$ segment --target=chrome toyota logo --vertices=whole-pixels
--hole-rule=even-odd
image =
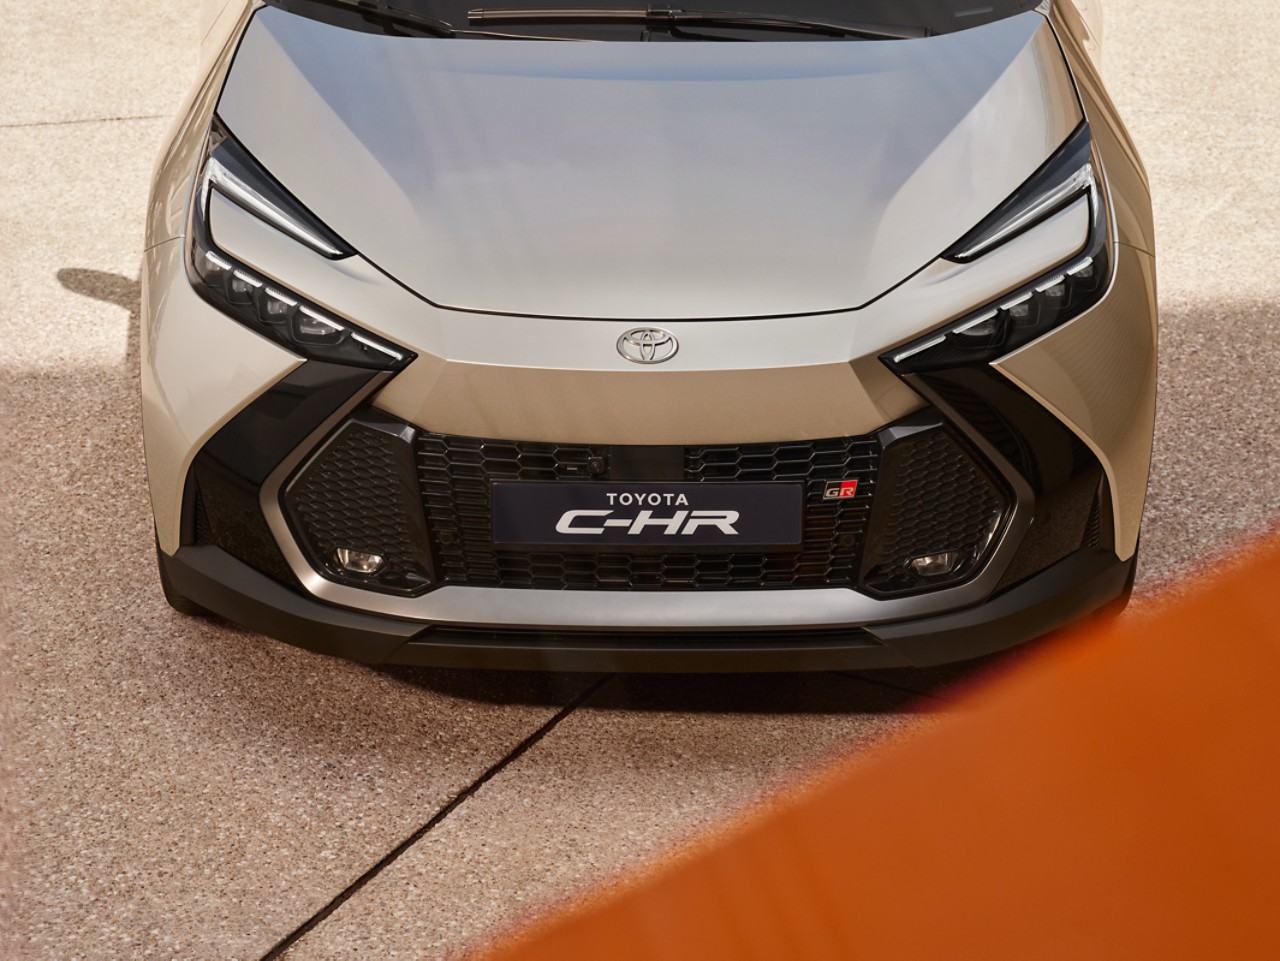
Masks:
[[[641,364],[657,364],[668,360],[675,355],[678,349],[678,341],[670,332],[657,328],[633,328],[622,334],[617,343],[618,352],[627,360]]]

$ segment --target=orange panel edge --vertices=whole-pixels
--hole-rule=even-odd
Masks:
[[[954,718],[866,761],[840,761],[762,807],[585,900],[545,918],[476,957],[478,961],[749,959],[943,959],[1272,958],[1280,955],[1280,771],[1274,762],[1280,733],[1280,613],[1272,594],[1280,582],[1280,538],[1272,534],[1179,597],[1167,596],[1145,614],[1088,623],[1031,653],[1011,670],[964,694]]]

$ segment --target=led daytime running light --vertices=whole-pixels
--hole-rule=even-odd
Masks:
[[[413,356],[325,311],[249,268],[206,246],[209,242],[202,238],[193,242],[192,270],[194,285],[204,298],[246,325],[304,356],[357,366],[394,369],[404,366]],[[244,285],[249,290],[236,292],[234,282]]]
[[[1081,197],[1088,197],[1091,209],[1100,208],[1100,197],[1091,146],[1091,137],[1088,123],[1081,123],[1056,152],[1022,185],[943,255],[947,259],[963,263],[977,259],[1036,225]]]
[[[934,331],[883,356],[882,360],[897,373],[914,373],[991,362],[1055,328],[1094,304],[1105,290],[1107,270],[1104,249],[1100,243],[1094,253],[1075,259],[1052,273],[966,316],[940,331]],[[1056,288],[1062,288],[1058,294],[1050,294]]]
[[[1096,183],[1091,162],[1087,162],[1065,180],[1055,185],[1016,215],[974,244],[955,251],[950,254],[951,259],[963,262],[975,259],[1065,206],[1077,197],[1087,192],[1092,202],[1096,204]]]
[[[294,238],[333,259],[354,253],[258,166],[216,119],[207,157],[197,180],[190,214],[188,275],[196,292],[225,315],[307,359],[373,369],[399,370],[415,359],[416,355],[348,322],[228,255],[214,245],[207,220],[213,190]]]
[[[348,253],[296,220],[289,217],[229,169],[215,156],[211,156],[205,166],[205,189],[211,186],[239,205],[270,223],[285,233],[327,257],[336,258],[344,256]]]

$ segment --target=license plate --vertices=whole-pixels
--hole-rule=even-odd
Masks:
[[[713,547],[727,549],[792,546],[802,543],[803,485],[796,483],[608,483],[496,482],[492,486],[493,539],[496,544],[594,548],[626,546],[660,546],[672,549]]]

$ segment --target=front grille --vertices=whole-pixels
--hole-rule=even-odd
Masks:
[[[883,497],[878,501],[868,546],[864,586],[876,593],[889,595],[947,586],[964,580],[981,566],[1007,513],[1008,501],[1002,486],[981,465],[963,440],[944,429],[933,429],[911,435],[888,448],[882,475]],[[914,557],[957,550],[962,557],[957,567],[942,577],[926,578],[913,574],[908,565]]]
[[[413,594],[421,591],[430,583],[430,566],[411,454],[404,436],[408,431],[400,424],[386,417],[364,414],[347,422],[288,486],[285,505],[293,529],[301,533],[299,543],[312,562],[331,579],[396,593]],[[373,574],[356,574],[339,567],[334,553],[339,548],[355,549],[382,557],[382,566]]]
[[[493,481],[628,480],[610,473],[611,447],[501,441],[420,432],[416,443],[419,474],[439,580],[445,583],[500,587],[563,589],[711,589],[855,586],[881,449],[874,437],[842,438],[797,443],[697,446],[683,448],[683,475],[669,479],[688,481],[799,481],[805,483],[805,516],[801,549],[724,553],[684,553],[636,550],[564,551],[496,546],[492,541],[490,489]],[[858,495],[843,501],[823,501],[827,482],[858,479]]]
[[[645,590],[855,588],[881,594],[907,593],[960,583],[981,568],[1010,505],[1007,491],[980,455],[933,415],[921,414],[898,424],[886,448],[877,435],[798,442],[651,448],[490,440],[421,431],[374,410],[364,410],[340,428],[285,486],[284,509],[302,550],[327,578],[390,593],[417,593],[443,584],[563,590]],[[491,493],[495,482],[646,482],[637,478],[663,482],[719,483],[799,482],[804,494],[802,542],[786,548],[670,550],[666,545],[556,548],[494,544]],[[375,576],[349,574],[334,567],[334,551],[343,546],[385,557],[385,567]],[[934,551],[961,551],[964,563],[941,578],[916,576],[909,568],[912,559]],[[828,500],[824,495],[833,482],[858,481],[855,497]]]

